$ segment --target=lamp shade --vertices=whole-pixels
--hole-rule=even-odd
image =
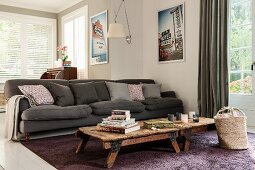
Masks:
[[[124,31],[124,26],[121,24],[117,23],[113,23],[109,25],[108,38],[122,38],[126,37],[125,30]]]

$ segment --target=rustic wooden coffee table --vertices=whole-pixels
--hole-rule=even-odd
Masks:
[[[122,134],[97,131],[95,126],[93,127],[85,127],[79,128],[77,132],[76,131],[76,136],[81,138],[82,140],[78,146],[76,153],[80,153],[84,152],[84,149],[90,137],[94,137],[102,142],[103,149],[110,149],[106,162],[106,167],[110,169],[113,165],[120,149],[123,146],[133,145],[136,144],[148,142],[161,140],[168,139],[170,140],[169,145],[170,143],[173,147],[176,153],[179,153],[180,151],[178,144],[175,139],[178,137],[178,131],[180,131],[176,128],[167,128],[159,130],[160,131],[154,130],[141,128],[141,130],[140,130],[126,134]]]
[[[82,140],[78,146],[76,153],[78,154],[84,152],[84,149],[90,137],[94,137],[102,142],[103,149],[110,149],[106,162],[106,167],[110,169],[113,165],[120,149],[123,146],[125,146],[154,141],[169,139],[170,143],[173,147],[176,153],[180,153],[180,149],[178,144],[175,139],[179,136],[183,136],[185,138],[184,145],[184,151],[189,151],[190,141],[191,135],[194,133],[205,132],[209,124],[214,124],[214,119],[204,118],[199,117],[199,123],[195,123],[190,119],[188,123],[178,122],[174,122],[173,127],[171,128],[166,128],[158,130],[145,129],[142,127],[140,130],[126,134],[122,134],[106,132],[97,131],[95,126],[91,127],[85,127],[79,128],[77,132],[76,131],[76,136],[81,138]],[[141,127],[143,125],[143,121],[140,121]]]
[[[206,132],[209,125],[215,124],[214,119],[201,117],[200,116],[199,121],[200,122],[194,123],[192,119],[191,120],[190,118],[188,123],[179,122],[175,122],[174,125],[175,128],[179,129],[179,136],[183,136],[185,139],[184,144],[184,148],[182,149],[186,152],[190,151],[189,150],[190,145],[190,141],[191,135],[197,133]]]

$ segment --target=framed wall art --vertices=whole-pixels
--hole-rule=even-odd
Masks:
[[[167,9],[166,9],[159,11],[158,12],[158,62],[161,63],[176,62],[180,62],[184,61],[184,41],[185,37],[184,32],[184,3],[181,4]]]
[[[90,45],[91,49],[90,54],[90,65],[104,64],[108,63],[108,45],[107,41],[108,21],[108,11],[106,10],[91,17],[90,18],[90,27],[91,29],[90,34],[91,32],[90,41]]]

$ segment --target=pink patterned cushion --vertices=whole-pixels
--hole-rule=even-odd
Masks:
[[[128,87],[131,98],[131,99],[136,101],[145,100],[142,89],[142,85],[141,84],[137,85],[130,85],[129,83]]]
[[[18,86],[18,87],[24,95],[28,98],[31,105],[31,106],[40,105],[50,105],[54,103],[54,100],[51,94],[47,88],[46,88],[42,85],[25,85],[23,86]]]

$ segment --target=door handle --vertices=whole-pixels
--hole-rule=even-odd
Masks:
[[[251,70],[253,71],[254,69],[255,61],[254,61],[251,66]]]

